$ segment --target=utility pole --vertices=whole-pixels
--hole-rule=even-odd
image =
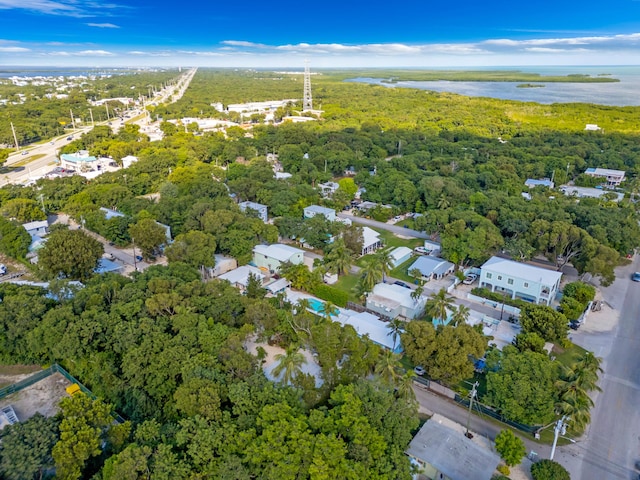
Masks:
[[[565,415],[555,423],[557,424],[554,429],[554,439],[550,456],[550,460],[553,460],[555,452],[557,441],[561,433],[563,436],[566,432],[567,424],[570,418]]]
[[[43,212],[47,213],[46,212],[45,206],[43,198],[43,194],[40,194],[38,197],[40,200],[42,207]]]
[[[12,122],[10,123],[13,135],[16,148],[17,151],[20,151],[20,148],[18,142],[17,137],[13,123]]]
[[[106,113],[107,115],[107,120],[111,119],[110,118],[109,116],[108,103],[105,102]]]
[[[137,271],[137,262],[135,250],[135,240],[132,236],[133,253],[134,265],[134,270]]]
[[[466,425],[466,431],[465,436],[468,438],[472,438],[473,436],[469,431],[470,417],[472,409],[474,399],[476,395],[476,390],[479,384],[479,382],[477,381],[473,383],[472,390],[470,393],[470,401],[467,420]]]
[[[90,115],[92,126],[93,128],[94,124],[94,120],[92,112],[92,109],[89,109]]]
[[[76,129],[75,122],[75,121],[72,110],[70,109],[71,120],[72,122],[72,126],[74,130]]]

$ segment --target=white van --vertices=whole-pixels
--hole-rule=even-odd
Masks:
[[[5,265],[4,264],[0,264],[0,275],[5,275],[7,273],[7,269]]]

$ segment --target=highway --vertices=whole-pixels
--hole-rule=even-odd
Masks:
[[[91,130],[94,126],[86,126],[73,131],[69,131],[62,135],[40,144],[34,144],[22,147],[20,151],[12,153],[0,169],[0,187],[9,184],[24,184],[30,180],[39,178],[52,169],[57,163],[59,150],[73,140],[66,140],[70,136],[76,137]],[[194,68],[184,73],[179,79],[176,85],[169,86],[161,91],[157,92],[156,96],[147,102],[157,104],[177,101],[184,94],[197,70]],[[135,123],[141,125],[149,120],[139,112],[133,114],[140,117],[133,121],[125,121],[125,123]],[[118,119],[112,119],[110,126],[116,131],[123,125]],[[95,125],[106,125],[110,123],[106,121]]]

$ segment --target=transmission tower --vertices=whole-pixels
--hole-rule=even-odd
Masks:
[[[303,111],[308,111],[313,110],[312,98],[311,85],[311,79],[308,61],[305,61],[304,84],[303,107]]]

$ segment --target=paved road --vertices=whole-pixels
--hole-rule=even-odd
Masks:
[[[612,286],[602,289],[606,301],[620,313],[619,324],[608,332],[589,331],[589,323],[574,335],[574,341],[603,358],[604,375],[600,382],[603,392],[594,396],[595,406],[592,412],[592,422],[580,443],[573,448],[580,453],[578,465],[570,465],[572,477],[584,480],[619,479],[638,479],[638,473],[633,468],[634,462],[640,459],[640,284],[630,280],[631,272],[640,270],[640,257],[636,256],[632,264],[616,270],[618,279]],[[597,319],[586,319],[593,322]]]
[[[423,232],[401,227],[370,219],[359,217],[342,212],[341,212],[336,215],[341,218],[346,218],[351,220],[355,223],[389,231],[393,233],[410,237],[425,239],[430,239],[430,236]]]
[[[25,183],[32,179],[40,178],[49,171],[57,162],[59,149],[71,142],[68,138],[71,134],[75,138],[91,130],[93,126],[87,126],[54,138],[50,142],[22,147],[20,152],[16,152],[9,156],[2,169],[6,173],[0,173],[0,187],[12,183]],[[150,102],[163,103],[168,101],[170,96],[173,103],[183,95],[197,69],[192,69],[185,73],[179,80],[177,86],[164,89]],[[111,119],[109,123],[116,132],[123,124],[117,119]],[[133,122],[141,125],[145,121],[143,117]],[[37,155],[44,155],[34,160],[29,159]],[[107,125],[107,121],[101,123],[101,125]],[[22,152],[28,152],[25,156]],[[172,95],[175,90],[176,94]]]

